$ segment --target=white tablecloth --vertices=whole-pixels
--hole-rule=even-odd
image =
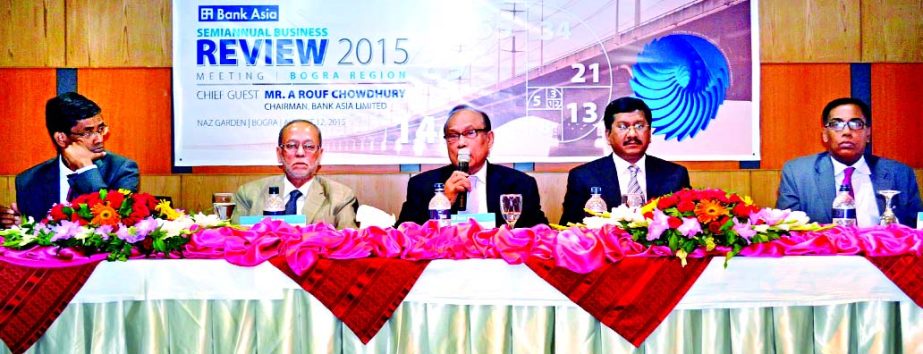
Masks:
[[[677,309],[701,309],[842,304],[869,301],[912,301],[873,265],[861,256],[805,256],[774,258],[733,258],[725,269],[723,257],[714,259],[678,305]],[[135,260],[127,262],[102,262],[72,302],[80,303],[98,303],[128,300],[201,299],[281,299],[285,289],[297,289],[298,285],[270,264],[266,263],[255,267],[239,267],[220,260]],[[524,265],[510,265],[499,259],[482,260],[436,260],[431,262],[404,301],[411,302],[468,305],[522,305],[565,306],[573,303],[536,275]]]

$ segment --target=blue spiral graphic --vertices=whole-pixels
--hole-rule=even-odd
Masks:
[[[635,95],[645,101],[652,110],[654,134],[665,135],[666,141],[674,138],[678,141],[689,138],[706,129],[710,121],[716,117],[719,106],[724,102],[730,82],[728,60],[716,46],[706,39],[699,36],[688,34],[671,34],[654,40],[647,44],[639,54],[636,64],[632,65],[633,77],[630,82]]]

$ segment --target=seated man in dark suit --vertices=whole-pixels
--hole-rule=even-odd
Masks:
[[[579,223],[585,218],[584,205],[591,196],[591,187],[601,187],[603,199],[610,208],[622,204],[622,195],[629,193],[642,194],[645,199],[654,198],[690,187],[689,173],[685,167],[645,154],[650,143],[652,118],[651,110],[642,100],[631,97],[623,97],[610,102],[605,109],[604,122],[607,139],[614,153],[574,168],[569,172],[567,185],[560,224]]]
[[[923,210],[918,187],[913,170],[902,163],[870,154],[865,150],[872,134],[869,120],[871,116],[870,107],[860,100],[852,98],[839,98],[828,103],[822,113],[823,130],[821,136],[826,152],[797,158],[786,163],[783,168],[781,181],[778,192],[777,208],[804,211],[813,222],[832,223],[832,202],[842,183],[849,183],[854,194],[858,226],[865,227],[878,224],[881,212],[885,211],[884,198],[877,193],[887,189],[901,191],[892,200],[892,208],[901,223],[912,226],[916,224],[916,213]]]
[[[457,213],[461,207],[456,201],[461,193],[466,193],[466,203],[464,207],[465,213],[494,213],[496,225],[504,225],[499,205],[501,194],[522,194],[522,213],[515,227],[529,227],[548,222],[540,206],[540,200],[536,180],[527,174],[505,166],[491,164],[487,160],[494,138],[489,117],[482,111],[464,105],[453,108],[444,127],[445,140],[451,164],[419,174],[411,178],[408,183],[406,200],[403,204],[397,224],[409,221],[421,224],[429,220],[428,203],[435,194],[434,183],[445,183],[445,194],[452,203],[452,214]],[[459,150],[464,148],[470,149],[470,161],[468,173],[457,170]]]
[[[16,176],[17,202],[8,207],[0,207],[0,226],[7,228],[20,222],[20,215],[40,219],[45,217],[53,204],[64,202],[73,197],[103,189],[115,190],[120,189],[137,190],[139,182],[138,166],[135,162],[105,150],[104,145],[109,129],[97,104],[83,96],[73,92],[67,92],[51,99],[46,104],[46,127],[57,152],[57,156],[28,169]]]

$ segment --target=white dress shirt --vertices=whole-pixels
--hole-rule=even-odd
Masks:
[[[624,195],[628,192],[628,188],[631,175],[629,168],[632,164],[619,157],[619,156],[613,153],[612,154],[616,169],[618,178],[619,189],[621,194]],[[646,199],[648,196],[646,185],[646,170],[645,166],[646,158],[646,153],[635,164],[639,169],[636,177],[642,192]]]
[[[485,165],[476,173],[468,177],[471,187],[468,193],[465,213],[473,214],[476,213],[488,213],[487,194],[486,195],[487,187],[486,174],[487,166],[485,162]],[[499,200],[494,202],[499,203]]]
[[[75,171],[69,169],[63,161],[63,157],[59,155],[59,203],[63,203],[67,201],[68,194],[70,190],[70,184],[68,178],[68,176],[75,173],[79,174],[98,167],[94,164],[91,164]]]
[[[857,226],[864,227],[878,225],[880,216],[876,200],[874,188],[871,179],[871,173],[870,168],[863,156],[851,166],[855,168],[851,178],[851,183],[855,200],[857,220]],[[838,192],[845,175],[844,171],[848,166],[830,157],[833,164],[836,191]]]
[[[314,181],[314,178],[313,178],[299,188],[296,188],[287,178],[283,178],[284,182],[283,190],[284,189],[283,201],[287,204],[290,198],[290,193],[296,189],[300,191],[302,195],[298,199],[296,202],[296,215],[300,215],[302,214],[308,192],[310,188]]]

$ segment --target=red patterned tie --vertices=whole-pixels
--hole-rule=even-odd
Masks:
[[[845,185],[850,187],[849,192],[850,196],[854,198],[855,198],[854,190],[852,185],[851,180],[852,175],[855,170],[855,167],[847,167],[844,171],[844,178],[841,185]]]

